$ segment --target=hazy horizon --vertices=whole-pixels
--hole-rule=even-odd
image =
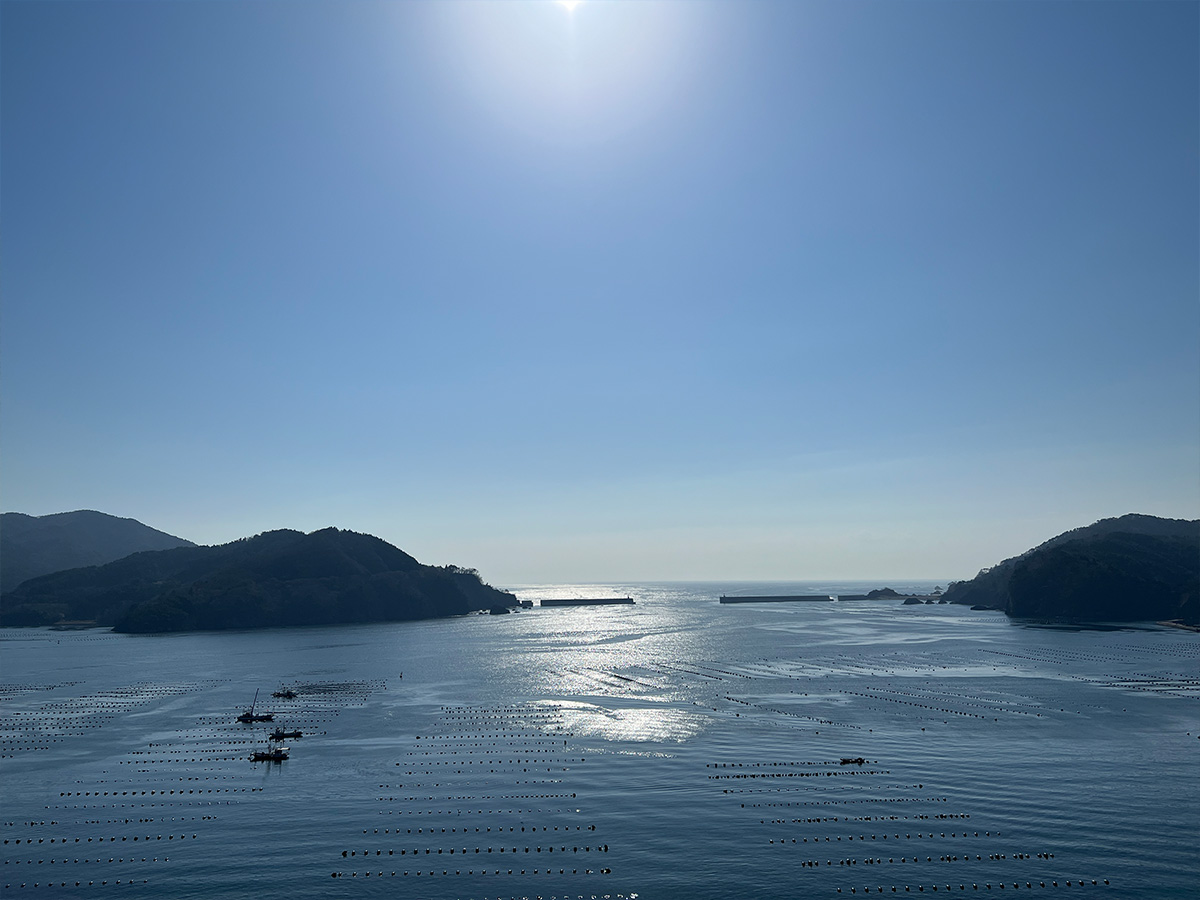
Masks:
[[[490,582],[911,580],[961,579],[1069,529],[1129,513],[1200,519],[1200,6],[1194,3],[640,2],[454,2],[2,3],[0,4],[0,229],[4,233],[0,352],[0,505],[35,516],[90,507],[208,545],[280,528],[338,527],[377,535],[427,563],[473,566]]]

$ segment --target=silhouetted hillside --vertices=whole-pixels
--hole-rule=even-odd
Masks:
[[[1025,553],[983,571],[970,581],[952,583],[944,597],[954,603],[1000,609],[1013,616],[1101,621],[1180,619],[1190,624],[1200,624],[1200,521],[1177,520],[1132,514],[1066,532]]]
[[[9,591],[28,579],[54,572],[86,566],[102,565],[136,552],[194,545],[190,542],[151,528],[131,518],[120,518],[89,509],[36,517],[14,512],[0,514],[0,594]]]
[[[372,622],[440,617],[516,604],[516,597],[483,584],[473,570],[422,565],[406,553],[376,537],[330,528],[308,534],[284,529],[214,547],[187,547],[136,554],[103,566],[61,572],[30,580],[4,596],[0,621],[7,625],[51,624],[61,620],[94,620],[126,632],[153,632]]]

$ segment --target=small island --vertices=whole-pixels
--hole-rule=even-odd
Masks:
[[[0,597],[0,626],[31,626],[89,622],[129,634],[400,621],[444,617],[517,606],[517,597],[484,584],[476,571],[455,566],[428,566],[378,537],[332,528],[306,533],[290,530],[272,531],[218,546],[189,546],[137,553],[104,565],[72,569],[32,578]]]

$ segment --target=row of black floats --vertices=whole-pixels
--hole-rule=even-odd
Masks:
[[[298,730],[286,731],[277,727],[269,735],[269,743],[266,748],[254,751],[250,759],[256,762],[281,762],[289,758],[289,748],[278,743],[283,740],[302,737],[302,732]],[[268,712],[256,712],[258,689],[255,696],[250,708],[242,712],[237,718],[238,723],[250,724],[260,722],[272,722],[275,714]],[[293,699],[297,696],[295,691],[286,689],[272,693],[275,698]]]

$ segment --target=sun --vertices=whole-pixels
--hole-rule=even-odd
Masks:
[[[582,2],[582,0],[555,0],[558,4],[566,8],[570,12]]]

